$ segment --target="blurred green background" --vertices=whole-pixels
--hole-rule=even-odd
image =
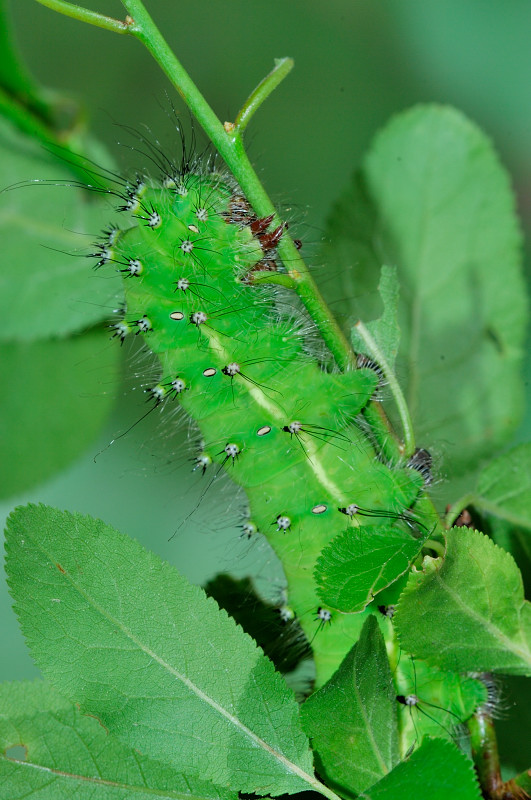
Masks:
[[[220,2],[216,0],[145,0],[148,7],[180,59],[222,119],[233,119],[247,94],[272,66],[274,57],[293,56],[297,67],[252,121],[247,137],[250,155],[272,197],[300,222],[300,234],[309,260],[320,242],[328,208],[344,188],[376,130],[394,113],[418,102],[448,103],[459,107],[490,135],[512,175],[525,229],[531,227],[531,80],[531,5],[523,0],[447,0],[443,3],[414,0],[332,0],[264,0]],[[220,570],[256,575],[260,591],[278,600],[282,578],[266,542],[250,543],[239,538],[238,521],[245,501],[226,480],[207,490],[197,474],[191,475],[185,430],[171,435],[157,411],[105,450],[112,438],[127,430],[145,411],[140,391],[135,392],[135,371],[145,369],[138,359],[122,390],[116,411],[101,437],[73,466],[45,484],[1,504],[4,515],[16,504],[29,501],[44,502],[98,516],[138,539],[171,561],[194,581],[203,582]],[[136,42],[59,16],[29,0],[15,0],[11,3],[18,43],[34,75],[42,84],[69,93],[85,104],[93,130],[107,145],[124,169],[135,168],[134,154],[118,143],[132,141],[116,123],[149,127],[170,152],[175,146],[167,92],[188,125],[188,114],[146,51]],[[22,643],[4,584],[0,593],[2,651],[0,673],[2,679],[26,678],[36,673]],[[510,719],[512,703],[523,696],[531,700],[527,681],[513,681],[506,694],[507,720],[501,726],[504,752],[524,769],[525,738]],[[91,2],[92,9],[121,17],[121,4],[115,0]],[[530,410],[516,440],[531,439]],[[324,280],[327,271],[316,263]]]

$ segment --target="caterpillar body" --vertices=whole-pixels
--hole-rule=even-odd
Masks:
[[[373,369],[363,367],[342,373],[333,370],[321,347],[317,353],[310,321],[301,311],[295,293],[279,285],[264,285],[263,279],[279,271],[274,248],[283,233],[283,225],[270,230],[272,218],[258,219],[234,183],[220,172],[171,167],[159,182],[142,178],[116,191],[129,223],[107,229],[97,247],[98,266],[116,267],[124,276],[125,314],[113,327],[116,338],[139,333],[160,361],[161,379],[148,390],[155,405],[177,400],[198,426],[204,444],[196,464],[213,479],[222,466],[245,491],[250,505],[244,529],[249,536],[258,531],[265,535],[282,561],[288,585],[288,603],[313,644],[319,684],[334,671],[357,637],[365,616],[331,613],[325,626],[317,615],[322,606],[312,576],[320,551],[347,526],[358,525],[362,536],[364,519],[355,510],[370,509],[396,516],[414,505],[424,480],[415,466],[391,467],[384,463],[356,418],[371,399],[380,379]]]

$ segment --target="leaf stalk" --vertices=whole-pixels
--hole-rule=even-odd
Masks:
[[[289,73],[294,65],[293,59],[289,58],[275,59],[275,67],[258,85],[251,94],[236,117],[235,128],[238,134],[242,134],[254,114],[262,104]]]
[[[467,493],[456,501],[455,503],[451,505],[446,514],[445,519],[445,527],[450,528],[461,513],[467,506],[473,503],[476,497],[474,493]]]
[[[394,398],[402,424],[404,437],[404,455],[408,457],[412,456],[415,451],[415,441],[412,422],[407,404],[402,391],[394,373],[386,359],[380,347],[363,322],[358,321],[355,326],[358,333],[363,340],[367,348],[369,354],[378,364],[381,368],[388,383]]]
[[[64,15],[109,31],[121,34],[131,33],[132,20],[121,21],[111,17],[94,12],[79,5],[68,2],[65,0],[35,0],[40,4]]]

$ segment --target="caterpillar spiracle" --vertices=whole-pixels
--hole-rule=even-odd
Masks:
[[[257,218],[238,186],[220,170],[166,164],[159,180],[140,177],[133,183],[117,183],[111,192],[117,199],[125,224],[105,230],[96,247],[97,266],[115,269],[122,273],[125,292],[125,313],[113,326],[113,334],[120,340],[137,333],[160,361],[160,379],[148,390],[154,404],[179,402],[198,427],[204,447],[195,454],[201,470],[213,476],[221,467],[246,491],[249,507],[244,524],[249,536],[258,531],[266,537],[282,562],[287,582],[288,605],[313,643],[319,684],[334,671],[357,637],[364,617],[330,611],[330,624],[320,625],[317,611],[322,607],[312,575],[321,550],[348,526],[360,526],[360,536],[367,519],[355,512],[366,509],[396,517],[413,506],[424,481],[415,466],[390,467],[382,460],[357,418],[378,387],[379,375],[366,366],[341,373],[334,370],[322,344],[316,344],[315,326],[301,309],[294,292],[279,285],[265,284],[263,278],[283,270],[274,251],[285,229],[282,225],[272,228],[272,218]]]

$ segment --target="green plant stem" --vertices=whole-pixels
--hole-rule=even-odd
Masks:
[[[237,133],[242,134],[254,114],[272,92],[290,72],[294,65],[293,59],[289,58],[275,59],[275,67],[260,83],[254,90],[244,104],[237,116],[235,122],[235,129]]]
[[[377,363],[383,371],[386,380],[393,395],[399,414],[402,423],[404,438],[404,455],[408,457],[412,456],[415,451],[415,442],[413,428],[409,411],[404,396],[393,371],[380,347],[365,325],[359,320],[355,326],[359,335],[363,340],[367,348],[369,354]]]
[[[40,4],[64,15],[116,33],[131,33],[132,24],[128,21],[121,21],[84,8],[76,4],[73,4],[64,0],[35,0]]]
[[[470,741],[473,758],[482,791],[486,797],[491,798],[497,797],[502,785],[497,743],[492,717],[485,708],[481,707],[467,723],[470,734]]]
[[[439,541],[432,539],[427,539],[424,543],[423,548],[430,549],[436,552],[439,557],[443,557],[445,553],[445,549],[443,545]]]
[[[445,527],[450,528],[461,513],[466,507],[474,502],[475,498],[475,493],[468,493],[455,502],[448,510],[445,517]]]
[[[295,284],[292,278],[285,273],[275,272],[266,272],[263,274],[258,274],[252,278],[253,285],[263,285],[265,284],[280,285],[286,288],[293,290],[295,289]]]
[[[472,755],[478,776],[483,796],[488,800],[525,800],[531,796],[531,769],[506,782],[502,782],[500,767],[497,742],[492,716],[486,707],[481,707],[467,723],[470,734],[470,740]]]
[[[396,466],[402,461],[402,448],[391,428],[390,424],[382,405],[379,401],[372,400],[363,411],[363,415],[366,421],[370,425],[371,432],[378,444],[383,455],[389,463]]]
[[[123,4],[135,22],[132,32],[144,44],[183,98],[209,137],[236,179],[258,216],[263,217],[273,215],[273,224],[280,224],[280,219],[252,166],[244,149],[242,140],[237,130],[227,131],[167,44],[140,0],[122,0]],[[279,242],[278,250],[281,257],[295,283],[295,290],[319,329],[338,366],[343,369],[354,363],[354,354],[319,292],[313,279],[290,237],[285,233]]]

